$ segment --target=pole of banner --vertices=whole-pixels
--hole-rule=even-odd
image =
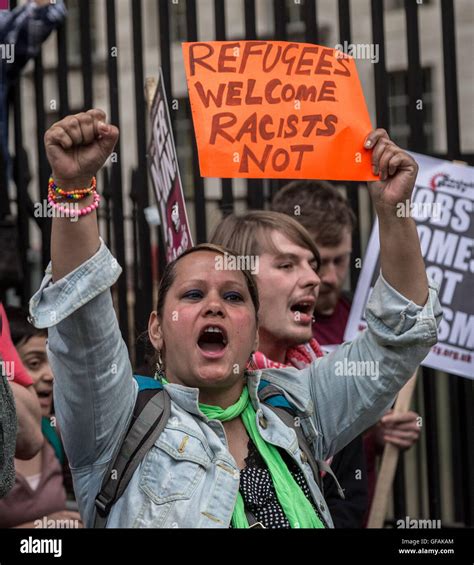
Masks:
[[[153,102],[157,87],[157,81],[155,77],[147,77],[145,81],[145,93],[148,109],[149,110],[150,110]]]
[[[383,528],[388,502],[397,466],[400,450],[394,444],[386,443],[384,449],[380,468],[377,481],[372,505],[370,511],[367,528]],[[394,412],[404,412],[408,411],[416,384],[417,373],[415,373],[399,392],[394,408]]]

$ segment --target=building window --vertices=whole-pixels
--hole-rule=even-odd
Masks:
[[[187,40],[186,5],[184,0],[178,0],[176,3],[172,1],[169,5],[170,31],[170,38],[172,42],[181,42]]]
[[[389,95],[388,100],[390,116],[390,133],[392,140],[403,148],[407,148],[409,144],[410,129],[408,119],[408,107],[409,103],[408,90],[408,72],[404,70],[392,72],[388,74],[389,82]],[[432,151],[434,146],[433,131],[433,102],[432,71],[429,67],[422,69],[422,100],[424,116],[424,132],[427,150]]]

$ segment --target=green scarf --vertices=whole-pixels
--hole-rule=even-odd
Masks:
[[[312,505],[296,482],[276,447],[266,442],[261,436],[258,429],[256,414],[249,397],[248,387],[244,387],[241,396],[237,402],[225,409],[211,405],[199,404],[200,410],[210,419],[214,419],[224,422],[241,416],[242,421],[250,437],[266,464],[270,473],[277,497],[285,515],[290,524],[291,528],[324,528],[324,525],[316,513]],[[244,501],[239,491],[232,518],[232,525],[236,528],[248,528],[249,524],[245,512]],[[166,378],[162,381],[167,383]]]

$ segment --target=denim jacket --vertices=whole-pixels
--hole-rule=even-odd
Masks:
[[[131,419],[138,388],[118,325],[109,288],[118,278],[122,269],[103,242],[96,254],[62,279],[52,283],[50,264],[39,290],[30,301],[31,322],[38,328],[48,328],[48,354],[55,377],[54,402],[65,448],[71,466],[78,505],[86,527],[92,527],[95,514],[94,502],[109,464]],[[343,344],[328,356],[320,358],[303,370],[291,368],[257,371],[248,378],[250,397],[256,412],[259,431],[266,441],[286,451],[303,472],[316,505],[328,526],[333,527],[331,517],[308,464],[300,452],[294,430],[287,427],[267,406],[260,404],[257,394],[260,379],[264,378],[280,387],[289,401],[298,409],[301,424],[317,459],[326,459],[340,450],[354,438],[377,421],[392,404],[397,393],[437,341],[437,325],[441,318],[441,308],[437,298],[437,288],[430,282],[429,298],[423,308],[404,298],[380,276],[372,293],[366,312],[368,328],[352,342]],[[223,424],[202,414],[198,405],[198,389],[169,383],[166,388],[171,398],[171,414],[165,429],[138,467],[124,493],[111,510],[107,527],[167,527],[229,528],[239,486],[239,469],[229,450]],[[347,376],[342,369],[352,362],[378,361],[378,376]]]

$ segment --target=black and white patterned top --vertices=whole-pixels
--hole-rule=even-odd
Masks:
[[[284,528],[289,529],[290,525],[279,503],[269,470],[253,442],[249,439],[248,448],[248,455],[245,461],[246,467],[240,471],[240,492],[243,498],[245,509],[251,512],[255,518],[259,522],[266,528]],[[311,503],[322,523],[325,524],[312,499],[310,491],[303,473],[287,453],[279,450],[291,474],[307,498]]]

